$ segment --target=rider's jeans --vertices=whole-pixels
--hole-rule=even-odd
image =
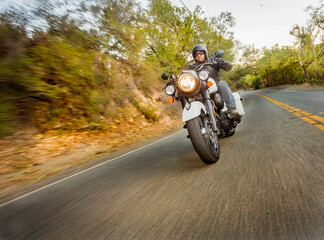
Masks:
[[[236,105],[235,100],[230,88],[227,83],[227,82],[222,80],[217,83],[218,91],[219,92],[221,96],[224,100],[226,104],[227,108],[236,108]]]

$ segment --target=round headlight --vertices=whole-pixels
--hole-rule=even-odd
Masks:
[[[175,92],[175,86],[171,84],[167,86],[166,85],[165,91],[167,95],[172,96]]]
[[[178,86],[181,91],[185,93],[192,93],[197,90],[198,86],[199,88],[198,80],[196,79],[191,75],[187,73],[183,73],[185,74],[181,74],[178,80]]]
[[[209,72],[205,70],[204,70],[200,72],[199,73],[199,78],[204,81],[208,79],[209,77]]]

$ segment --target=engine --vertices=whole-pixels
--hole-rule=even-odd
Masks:
[[[214,102],[217,109],[218,110],[220,110],[224,108],[224,102],[219,93],[216,93],[211,96],[211,97]]]

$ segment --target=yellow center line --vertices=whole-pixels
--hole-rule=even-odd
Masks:
[[[303,114],[306,116],[312,116],[314,114],[307,113],[309,112],[301,111],[299,112]]]
[[[320,124],[315,124],[314,126],[322,130],[323,132],[324,130],[324,126]]]
[[[313,125],[318,124],[318,123],[304,116],[300,116],[300,118],[309,123]]]
[[[324,118],[314,115],[311,115],[310,117],[320,122],[324,123]]]
[[[292,113],[308,123],[318,128],[323,131],[324,131],[324,126],[320,123],[324,123],[324,118],[318,116],[299,109],[294,107],[292,107],[287,104],[282,103],[276,100],[270,98],[266,96],[259,94],[253,94],[256,95],[263,97],[272,102],[278,106]],[[324,114],[324,113],[317,113],[320,114]]]

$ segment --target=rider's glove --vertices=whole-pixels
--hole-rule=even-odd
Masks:
[[[232,64],[231,63],[220,58],[213,58],[212,61],[213,67],[215,68],[224,69],[222,70],[228,71],[232,68]]]
[[[215,68],[219,68],[221,64],[221,60],[223,59],[218,58],[214,58],[212,61],[214,69]]]

